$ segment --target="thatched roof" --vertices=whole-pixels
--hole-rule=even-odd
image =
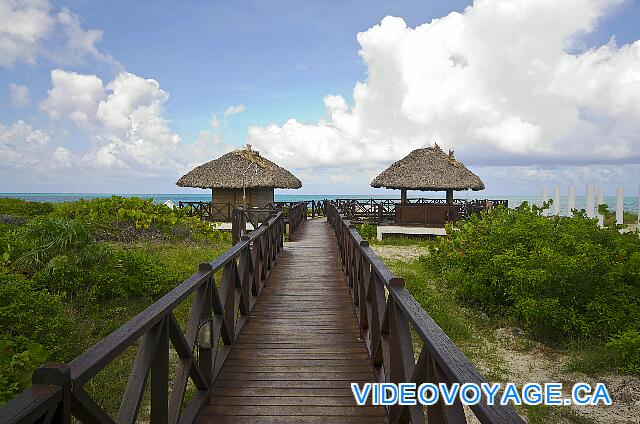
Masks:
[[[301,181],[288,171],[263,157],[248,145],[246,149],[236,150],[197,167],[180,178],[176,184],[182,187],[217,188],[243,188],[243,174],[245,179],[245,187],[250,188],[254,187],[293,188],[297,189],[302,186]]]
[[[425,190],[434,191],[451,190],[483,190],[485,186],[479,177],[466,168],[462,163],[454,159],[453,152],[446,154],[436,143],[433,147],[416,149],[402,159],[394,163],[375,178],[370,185],[374,187],[384,187],[392,189]]]

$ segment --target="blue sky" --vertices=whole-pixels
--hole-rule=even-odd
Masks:
[[[441,30],[455,38],[461,26],[450,12],[459,12],[467,32],[481,24],[499,40],[509,36],[499,31],[501,23],[486,17],[501,0],[485,0],[475,14],[463,12],[470,2],[448,1],[268,1],[229,2],[107,1],[42,1],[38,10],[57,21],[34,42],[25,40],[14,60],[0,67],[0,124],[8,153],[0,161],[0,191],[76,191],[175,192],[174,181],[191,164],[251,141],[270,157],[302,175],[304,193],[371,192],[368,178],[415,147],[435,139],[459,153],[458,157],[491,184],[492,192],[512,194],[536,192],[541,184],[589,179],[611,185],[637,182],[637,161],[624,155],[638,145],[638,127],[624,121],[611,132],[625,140],[600,153],[597,139],[587,146],[577,146],[558,157],[534,146],[549,142],[552,148],[577,143],[566,134],[577,134],[582,140],[607,130],[636,112],[633,105],[613,110],[576,95],[557,88],[565,80],[549,85],[564,93],[553,99],[554,105],[565,100],[589,119],[561,131],[546,117],[525,108],[512,116],[505,115],[486,126],[480,113],[457,117],[481,122],[461,135],[447,129],[460,124],[423,118],[452,103],[428,106],[420,102],[422,88],[420,75],[407,76],[414,69],[424,69],[424,80],[441,78],[428,60],[403,68],[424,53],[427,58],[444,46],[474,55],[469,40],[450,47],[445,40],[413,29],[442,17]],[[571,7],[551,5],[546,11],[534,10],[523,0],[521,10],[506,11],[531,23],[546,13],[570,19],[581,9],[601,15],[596,21],[578,20],[549,41],[549,48],[578,57],[607,44],[613,36],[620,51],[640,38],[640,1],[573,0]],[[136,90],[149,90],[127,110],[148,106],[153,110],[136,119],[165,122],[136,138],[101,117],[78,121],[73,114],[94,106],[60,103],[71,95],[66,90],[84,90],[77,75],[95,76],[102,82],[94,104],[114,93],[107,85],[125,71],[132,76],[121,98]],[[354,87],[359,80],[379,99],[402,91],[401,108],[388,114],[405,114],[410,124],[374,122],[359,109],[385,113],[385,106],[354,98]],[[168,157],[151,164],[130,147],[147,144],[153,150],[158,132],[168,139],[159,147]],[[638,64],[616,51],[606,57],[622,69],[614,78],[638,71]],[[339,146],[349,146],[350,150],[315,161],[321,151],[335,146],[323,138],[325,122]],[[35,135],[48,139],[49,149],[18,151],[17,145]],[[5,23],[26,6],[20,1],[0,0],[6,4]],[[4,37],[10,41],[27,33],[28,19],[22,29],[0,32],[0,53]],[[60,70],[60,98],[51,100],[52,70]],[[101,37],[69,49],[70,41],[83,38],[91,30],[101,31]],[[19,105],[10,85],[27,87],[28,98]],[[523,46],[527,46],[526,33],[539,39],[540,26],[522,26]],[[334,113],[344,114],[344,120],[357,122],[358,132],[347,131]],[[492,86],[490,81],[474,81],[478,74],[466,73],[463,84]],[[596,67],[585,72],[584,83],[604,76]],[[403,18],[405,30],[388,20],[381,24],[386,15]],[[199,140],[203,145],[199,156],[184,150]],[[512,88],[513,102],[530,94],[517,87]],[[243,104],[244,111],[224,117],[226,108]],[[515,128],[518,132],[505,141],[494,135]],[[75,26],[62,22],[61,11],[77,18]],[[57,158],[59,166],[37,162],[48,155]],[[31,177],[35,166],[49,176],[46,180]],[[468,134],[483,134],[475,144],[461,139]],[[484,111],[495,99],[477,98]],[[145,79],[154,79],[158,86],[141,88]],[[566,62],[551,63],[555,76]],[[614,87],[607,92],[615,97],[626,90]],[[340,96],[346,103],[332,102],[327,95]],[[593,171],[600,162],[613,169]],[[212,114],[216,114],[219,126],[211,127]],[[169,140],[174,134],[180,138],[180,146]],[[108,160],[99,152],[107,145]],[[394,51],[406,52],[393,61]],[[490,54],[492,45],[479,45]],[[301,157],[298,169],[291,158]],[[389,48],[385,36],[397,43]],[[371,135],[386,132],[384,140]],[[462,104],[465,96],[450,100]],[[29,128],[15,127],[20,120]],[[300,153],[312,145],[309,155]],[[616,164],[625,163],[624,173]],[[603,121],[602,127],[590,125]]]

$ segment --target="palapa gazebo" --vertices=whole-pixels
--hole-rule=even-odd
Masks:
[[[212,189],[212,203],[221,204],[229,203],[235,206],[243,206],[243,191],[246,191],[246,204],[255,207],[263,207],[274,202],[274,188],[298,189],[302,186],[301,181],[288,171],[260,155],[258,151],[252,149],[250,144],[246,148],[233,151],[195,168],[180,178],[176,184],[182,187],[192,187],[208,189]]]
[[[401,190],[401,203],[406,203],[406,190],[435,191],[446,191],[446,200],[448,204],[453,203],[453,191],[466,190],[470,189],[476,191],[485,189],[484,184],[480,178],[455,159],[452,151],[447,154],[437,144],[433,146],[414,150],[402,159],[394,163],[381,173],[371,182],[371,186],[378,188],[382,187]]]
[[[448,222],[455,222],[479,206],[470,204],[466,202],[454,202],[453,195],[453,190],[483,190],[485,186],[479,177],[466,168],[463,164],[455,159],[452,150],[447,154],[435,143],[434,146],[414,150],[402,159],[394,163],[381,173],[371,182],[371,186],[378,188],[382,187],[401,190],[401,203],[395,205],[395,221],[397,225],[441,226]],[[407,203],[407,190],[434,191],[446,191],[446,199],[444,203],[437,200],[422,200],[417,203]],[[481,207],[486,207],[486,201]]]

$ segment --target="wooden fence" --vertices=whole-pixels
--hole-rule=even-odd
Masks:
[[[211,221],[230,222],[232,218],[233,210],[236,206],[231,202],[223,203],[203,202],[197,201],[179,201],[178,206],[181,209],[185,209],[188,216],[194,216]],[[248,205],[249,208],[252,205]]]
[[[334,229],[342,259],[343,269],[347,277],[360,328],[379,382],[402,383],[414,383],[418,386],[423,383],[474,383],[479,385],[487,381],[427,313],[404,286],[404,280],[395,276],[370,248],[367,241],[362,239],[351,222],[342,215],[334,204],[328,203],[326,207],[327,218]],[[481,423],[525,423],[510,406],[486,405],[486,397],[483,392],[482,401],[470,408]],[[426,415],[429,423],[454,423],[467,422],[460,399],[449,407],[441,402],[426,408]],[[419,403],[414,406],[392,406],[388,408],[389,422],[400,423],[425,423],[425,411]],[[417,335],[422,346],[418,346],[417,361],[411,332]]]
[[[202,405],[209,399],[212,385],[264,285],[267,275],[274,265],[277,256],[282,250],[285,231],[284,213],[280,211],[212,262],[200,264],[199,271],[124,325],[68,364],[46,364],[33,372],[33,385],[0,409],[0,422],[14,424],[46,423],[69,424],[72,415],[82,423],[132,423],[136,421],[150,374],[150,423],[192,423]],[[116,419],[112,419],[83,386],[139,340],[140,342]],[[184,332],[174,314],[175,308],[188,298],[194,293],[187,325]],[[172,382],[169,375],[169,359],[170,343],[178,354],[178,365]],[[189,378],[195,387],[195,393],[185,403],[185,393]],[[220,285],[215,284],[214,274],[221,272]]]
[[[239,206],[231,202],[221,203],[194,201],[180,201],[177,206],[181,209],[185,209],[188,216],[195,216],[209,221],[228,222],[232,222],[233,218],[233,210]],[[272,212],[278,210],[285,210],[285,218],[288,218],[288,210],[293,206],[302,203],[305,205],[307,215],[313,218],[324,215],[324,204],[327,200],[310,200],[308,201],[273,202],[259,208],[254,208],[251,204],[247,204],[246,214],[258,214],[258,216],[265,217],[264,212],[267,211]],[[253,215],[246,218],[250,222],[254,222]]]
[[[508,200],[474,200],[454,199],[453,204],[447,204],[445,199],[413,198],[407,199],[406,211],[399,210],[401,206],[399,199],[353,198],[339,198],[332,202],[345,216],[354,223],[391,224],[405,225],[403,224],[428,226],[435,225],[443,225],[447,219],[452,222],[459,219],[464,219],[489,207],[501,206],[507,208]],[[428,215],[444,216],[444,218],[435,221],[427,219]],[[418,219],[424,215],[425,219]]]

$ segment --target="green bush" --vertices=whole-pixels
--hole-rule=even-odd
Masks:
[[[102,243],[97,243],[80,254],[61,254],[54,257],[40,270],[33,275],[33,282],[56,293],[65,293],[68,297],[87,302],[116,298],[127,299],[141,297],[157,299],[173,288],[180,280],[173,271],[155,260],[153,256],[138,248],[113,247]]]
[[[21,352],[28,348],[33,343],[40,343],[54,360],[62,359],[70,350],[68,337],[72,326],[71,319],[60,295],[53,294],[28,280],[23,276],[18,274],[0,273],[0,339],[8,341],[15,347],[16,351]]]
[[[621,234],[615,229],[597,227],[597,220],[588,218],[579,211],[569,218],[548,218],[541,216],[541,209],[525,203],[515,210],[495,209],[467,221],[455,229],[448,227],[448,236],[441,238],[424,261],[440,270],[444,278],[452,287],[458,298],[494,316],[511,318],[531,335],[548,342],[563,344],[573,340],[598,340],[604,342],[618,332],[640,326],[640,240],[636,234]]]
[[[360,226],[358,230],[359,234],[365,239],[369,240],[374,239],[377,237],[377,228],[375,225],[366,223],[361,225]]]
[[[31,202],[20,199],[6,198],[0,198],[0,215],[12,215],[24,217],[32,217],[46,215],[52,212],[54,209],[53,205],[49,203],[39,202]]]
[[[91,224],[98,228],[109,228],[118,222],[124,222],[132,224],[138,229],[154,227],[162,229],[168,229],[186,217],[181,209],[171,209],[161,204],[154,204],[151,199],[144,199],[136,197],[126,197],[114,196],[110,198],[99,198],[66,203],[61,204],[56,211],[55,215]]]
[[[82,252],[90,246],[94,241],[89,227],[81,222],[64,218],[46,217],[41,217],[33,220],[23,229],[19,233],[23,241],[21,248],[22,254],[18,259],[19,265],[24,269],[33,270],[42,267],[53,257],[61,253],[76,252]]]
[[[606,346],[613,350],[621,364],[621,369],[626,372],[633,373],[640,373],[640,332],[634,329],[630,329],[619,333],[612,337]]]
[[[81,222],[90,226],[96,238],[103,240],[131,241],[138,239],[173,239],[178,240],[187,238],[212,240],[217,241],[224,238],[223,233],[196,217],[188,217],[183,209],[171,209],[161,204],[154,204],[151,199],[145,199],[134,197],[127,198],[118,196],[114,196],[110,198],[101,198],[60,204],[55,213],[56,216]]]
[[[0,406],[7,402],[11,398],[25,389],[31,384],[31,376],[34,370],[47,359],[48,355],[41,345],[37,343],[29,344],[24,350],[16,351],[14,343],[8,340],[0,339]]]

